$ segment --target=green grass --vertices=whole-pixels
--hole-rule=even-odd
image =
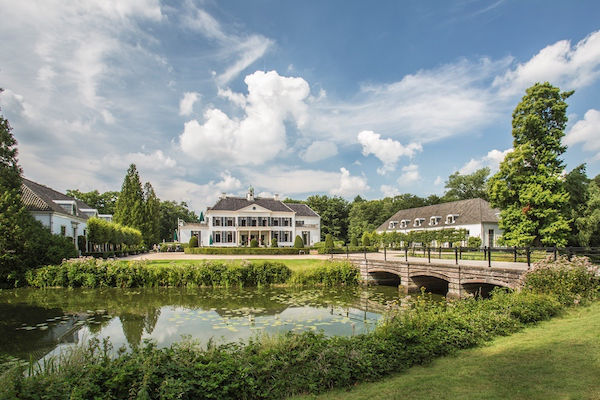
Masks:
[[[302,271],[317,267],[324,264],[326,260],[318,259],[275,259],[277,260],[269,259],[250,259],[248,260],[254,262],[275,261],[284,264],[293,271]],[[147,261],[149,266],[156,265],[172,264],[185,265],[192,265],[204,261],[201,259],[196,260],[151,260]],[[233,259],[231,260],[211,260],[214,261],[222,261],[234,264],[240,264],[245,260],[239,259]],[[126,263],[131,261],[122,261]]]
[[[434,399],[600,399],[600,301],[589,306],[573,309],[563,317],[543,322],[518,333],[492,341],[489,345],[459,352],[454,356],[441,358],[426,366],[413,367],[406,372],[378,382],[361,384],[349,391],[343,390],[333,391],[319,397],[301,397],[308,399]]]

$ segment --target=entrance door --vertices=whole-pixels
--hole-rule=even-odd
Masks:
[[[488,234],[488,247],[494,247],[494,231],[493,229],[489,229]]]
[[[310,246],[310,232],[308,231],[303,231],[302,233],[302,237],[304,245],[306,246]]]

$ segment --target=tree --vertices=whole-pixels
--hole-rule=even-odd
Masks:
[[[508,154],[500,165],[500,169],[489,181],[489,195],[492,205],[501,209],[500,220],[500,228],[504,230],[503,240],[506,245],[566,245],[569,232],[569,221],[566,212],[569,199],[561,175],[564,169],[563,162],[560,157],[566,149],[561,142],[567,121],[566,109],[568,104],[564,101],[574,92],[563,92],[546,82],[542,84],[538,83],[527,89],[526,94],[514,110],[512,123],[513,151]]]
[[[568,240],[568,244],[571,246],[580,246],[579,237],[579,228],[576,222],[577,219],[584,214],[589,198],[589,193],[588,188],[590,181],[586,175],[586,164],[581,164],[568,173],[565,177],[564,181],[565,189],[569,193],[568,212],[568,216],[571,220],[570,225],[571,233]]]
[[[115,206],[115,212],[113,216],[114,221],[123,225],[132,227],[143,231],[144,221],[144,195],[141,182],[135,164],[131,164],[123,181],[122,188]]]
[[[171,241],[173,238],[173,233],[177,228],[178,218],[186,222],[201,222],[203,218],[202,212],[200,219],[194,212],[189,210],[186,202],[182,202],[178,203],[174,201],[161,201],[159,208],[159,236],[160,240]]]
[[[271,240],[271,247],[275,248],[278,247],[278,243],[277,238],[273,237]]]
[[[594,179],[588,186],[587,201],[584,206],[579,218],[576,219],[577,235],[577,242],[583,246],[600,246],[600,187]]]
[[[114,214],[115,206],[120,192],[112,191],[108,191],[100,194],[98,190],[94,190],[89,192],[82,192],[76,189],[70,189],[65,193],[68,195],[84,202],[91,207],[97,209],[100,214]]]
[[[488,199],[487,190],[487,178],[490,173],[490,169],[486,167],[475,171],[471,174],[467,174],[463,175],[458,172],[451,174],[446,182],[445,187],[447,190],[444,196],[444,201],[453,201],[470,199],[475,198],[482,198],[486,200]]]
[[[294,248],[304,248],[304,243],[302,239],[298,234],[295,238],[294,244]]]
[[[321,240],[330,234],[337,239],[346,241],[348,232],[348,217],[350,205],[346,200],[338,196],[329,197],[325,195],[315,195],[307,198],[306,204],[318,214],[321,216]]]
[[[147,182],[144,187],[144,211],[143,216],[144,220],[142,232],[144,243],[149,247],[154,244],[159,242],[160,230],[160,201],[157,197],[151,184]]]
[[[331,234],[327,234],[325,240],[325,249],[332,249],[334,248],[334,244],[332,235]]]
[[[362,237],[361,241],[363,246],[370,246],[371,244],[371,238],[368,232],[364,232],[362,236]]]

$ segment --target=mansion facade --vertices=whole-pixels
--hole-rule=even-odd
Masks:
[[[320,216],[305,204],[297,203],[287,203],[280,200],[276,194],[273,198],[254,197],[254,190],[250,188],[246,197],[234,197],[223,194],[214,206],[208,208],[205,214],[205,221],[198,223],[187,223],[180,220],[178,224],[178,238],[180,242],[188,242],[193,235],[197,237],[199,246],[235,247],[240,246],[249,246],[252,240],[256,239],[260,246],[270,247],[272,239],[276,239],[280,247],[292,247],[296,236],[300,236],[306,246],[311,246],[320,241],[321,231]]]
[[[479,237],[482,242],[482,246],[497,247],[498,239],[503,233],[499,228],[499,216],[500,210],[492,208],[488,202],[480,198],[475,198],[422,207],[400,210],[376,229],[377,233],[390,232],[398,232],[407,233],[411,231],[450,229],[465,229],[469,237]]]

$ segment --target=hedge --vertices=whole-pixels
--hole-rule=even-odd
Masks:
[[[329,248],[323,247],[318,248],[318,254],[344,254],[348,251],[349,253],[353,253],[372,252],[378,252],[378,246],[348,246],[347,249],[344,247]]]
[[[184,250],[186,254],[202,254],[225,255],[296,255],[300,254],[300,251],[308,252],[308,249],[305,250],[301,249],[285,247],[258,248],[246,247],[202,247],[198,248],[185,248]]]

